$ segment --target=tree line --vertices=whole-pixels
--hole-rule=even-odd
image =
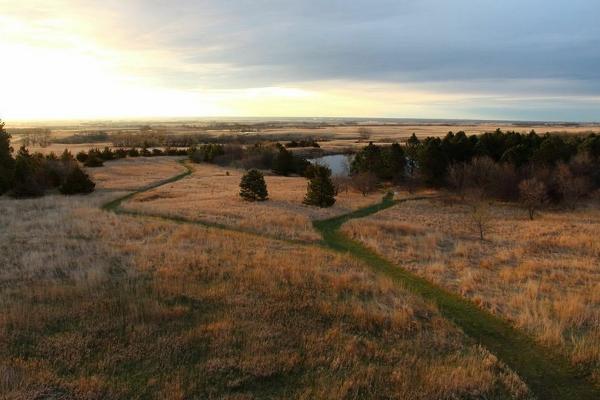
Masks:
[[[14,150],[11,145],[11,136],[4,128],[4,123],[0,120],[0,195],[6,193],[18,198],[43,196],[48,190],[56,188],[65,195],[90,193],[94,190],[95,184],[81,168],[70,152],[66,149],[59,158],[53,153],[46,155],[39,153],[30,154],[26,146],[22,146],[13,157]]]
[[[351,166],[351,171],[355,180],[367,174],[373,179],[407,185],[411,190],[416,184],[453,190],[463,198],[467,193],[478,192],[487,197],[507,201],[521,200],[528,204],[540,204],[547,202],[561,203],[572,206],[579,200],[600,187],[600,135],[572,136],[565,137],[548,134],[541,136],[532,131],[526,135],[513,131],[505,132],[498,130],[478,136],[474,135],[468,136],[463,131],[456,133],[449,132],[444,138],[430,137],[420,140],[414,133],[403,146],[396,143],[390,146],[380,146],[370,143],[357,154]]]

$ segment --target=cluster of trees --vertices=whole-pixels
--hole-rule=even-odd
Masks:
[[[30,154],[26,147],[22,146],[14,157],[10,141],[11,137],[4,129],[4,123],[0,122],[0,194],[8,193],[14,197],[38,197],[44,195],[48,189],[58,188],[61,193],[69,195],[90,193],[94,190],[95,184],[79,166],[72,154],[66,150],[59,158],[53,152],[46,156],[40,153]]]
[[[547,202],[562,203],[572,207],[579,200],[594,190],[600,188],[600,135],[592,134],[581,136],[538,135],[533,131],[527,134],[497,130],[480,136],[468,136],[463,132],[449,133],[443,138],[429,137],[421,141],[413,134],[404,147],[396,143],[386,147],[369,144],[357,154],[351,166],[352,184],[364,193],[371,191],[378,181],[389,181],[407,184],[409,188],[416,184],[448,188],[457,192],[462,198],[475,192],[485,197],[508,201],[521,200],[529,208],[532,218],[536,208]]]
[[[306,194],[303,203],[309,205],[321,207],[331,207],[335,202],[336,193],[331,177],[331,170],[325,166],[314,165],[307,169],[307,177],[309,180]],[[268,199],[268,192],[264,176],[258,169],[250,169],[242,178],[240,184],[240,196],[247,201],[264,201]]]
[[[396,143],[386,147],[377,146],[370,142],[368,146],[364,147],[355,157],[351,165],[350,171],[354,175],[364,173],[372,173],[379,179],[400,182],[405,175],[406,157],[403,147]]]
[[[461,163],[468,163],[477,158],[487,157],[496,163],[512,166],[516,169],[533,166],[538,168],[547,167],[553,167],[561,163],[567,163],[579,154],[585,154],[596,161],[600,156],[600,136],[592,134],[585,137],[574,135],[566,137],[548,134],[541,136],[532,131],[528,135],[513,131],[505,132],[498,130],[478,136],[468,136],[463,132],[454,133],[450,132],[443,138],[437,138],[429,137],[421,141],[414,135],[407,141],[407,154],[409,158],[417,163],[422,180],[428,184],[439,186],[443,185],[449,168],[452,164]]]
[[[109,134],[101,140],[94,139],[95,142],[105,141],[111,141],[114,147],[190,147],[202,144],[244,144],[248,145],[273,141],[295,141],[299,144],[303,142],[311,145],[317,141],[329,140],[334,134],[321,134],[317,136],[296,133],[260,134],[261,129],[245,127],[240,131],[237,126],[230,129],[208,128],[208,126],[196,126],[182,125],[187,132],[169,132],[165,127],[140,126],[137,131],[115,131]],[[211,130],[227,130],[230,132],[217,135]],[[73,135],[72,140],[79,140],[83,139]],[[91,139],[85,143],[92,143]]]
[[[294,174],[304,176],[306,170],[311,164],[305,159],[295,155],[284,146],[279,143],[259,143],[247,146],[227,144],[228,145],[208,144],[200,146],[197,151],[190,151],[190,158],[196,162],[206,162],[213,163],[224,166],[240,167],[249,170],[253,169],[266,170],[270,170],[277,175],[288,176]]]
[[[52,133],[50,129],[44,128],[29,128],[21,131],[21,144],[26,147],[33,146],[48,147],[51,143],[51,139]]]
[[[320,146],[317,141],[313,140],[301,140],[297,141],[295,140],[290,141],[292,142],[286,143],[285,147],[290,148],[305,148],[307,147],[320,148]]]
[[[205,162],[212,163],[216,158],[224,155],[225,153],[224,146],[220,144],[204,144],[197,147],[193,146],[188,150],[189,156],[191,161],[196,163]]]
[[[120,159],[128,157],[140,157],[173,156],[191,155],[191,153],[195,151],[195,148],[186,149],[172,148],[160,149],[156,148],[151,150],[145,147],[138,150],[137,148],[122,148],[112,149],[108,146],[103,149],[91,149],[87,152],[81,151],[76,155],[76,159],[87,167],[101,167],[105,161]]]
[[[111,136],[107,132],[103,131],[92,131],[90,132],[81,132],[70,136],[50,139],[52,143],[65,144],[80,144],[99,143],[103,143],[111,141]]]

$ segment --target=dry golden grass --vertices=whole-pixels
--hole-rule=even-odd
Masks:
[[[121,190],[132,191],[142,188],[158,181],[165,180],[186,170],[178,161],[183,157],[138,157],[136,158],[128,158],[105,162],[103,167],[97,168],[89,168],[86,170],[91,176],[96,183],[96,189]]]
[[[96,209],[111,194],[97,193],[87,197],[46,197],[41,199],[17,201],[0,197],[0,266],[0,397],[7,399],[53,398],[70,399],[298,398],[303,399],[384,398],[413,399],[490,398],[519,398],[527,395],[523,383],[486,351],[472,344],[430,305],[385,280],[376,278],[367,267],[347,257],[314,247],[296,246],[251,235],[110,214]]]
[[[312,220],[326,218],[347,212],[379,201],[383,193],[375,193],[365,197],[354,191],[339,194],[335,206],[322,209],[301,204],[307,190],[307,180],[300,177],[265,176],[269,194],[269,201],[250,203],[242,200],[239,195],[239,183],[244,171],[231,168],[225,168],[207,164],[192,165],[196,169],[192,175],[182,180],[139,195],[123,205],[126,209],[177,216],[234,227],[267,234],[275,237],[313,241],[320,238],[312,226]]]
[[[424,123],[420,124],[410,123],[366,124],[350,126],[341,125],[318,128],[304,127],[300,124],[295,127],[264,127],[258,131],[250,134],[259,134],[267,138],[290,134],[327,137],[332,139],[321,143],[322,149],[330,151],[339,151],[363,146],[368,142],[359,140],[358,131],[360,127],[365,127],[371,130],[372,134],[369,140],[377,141],[400,141],[408,138],[414,133],[421,138],[429,136],[439,137],[446,135],[450,131],[464,131],[468,134],[482,134],[499,128],[505,131],[514,130],[526,133],[533,129],[539,133],[583,134],[600,131],[600,125],[596,124],[573,125],[531,124],[521,126],[509,123],[494,123],[490,122],[482,123]],[[99,131],[108,131],[115,134],[124,133],[132,134],[138,131],[139,126],[150,124],[159,129],[165,130],[168,135],[192,135],[200,133],[204,135],[210,135],[215,138],[238,135],[239,132],[218,129],[205,131],[185,126],[180,122],[139,121],[139,124],[117,122],[108,124],[102,123],[96,124],[89,122],[82,125],[71,121],[66,127],[64,123],[15,123],[8,120],[9,128],[46,127],[52,129],[52,139],[65,138],[82,132]],[[60,154],[66,147],[73,152],[98,147],[110,146],[112,143],[96,143],[94,144],[54,144],[44,148],[34,147],[33,150],[47,153],[51,151]],[[198,125],[203,126],[207,121],[197,121]],[[21,137],[17,133],[14,138],[16,143]],[[195,124],[191,121],[187,121],[190,126]]]
[[[427,200],[402,203],[377,215],[347,223],[342,229],[354,238],[360,240],[400,265],[472,300],[481,306],[510,320],[517,326],[530,332],[543,343],[561,346],[570,353],[573,363],[591,368],[600,383],[600,210],[597,204],[570,212],[547,211],[533,221],[529,220],[525,211],[509,206],[492,207],[493,220],[486,241],[481,242],[472,227],[467,207],[459,205],[448,205],[439,201]]]

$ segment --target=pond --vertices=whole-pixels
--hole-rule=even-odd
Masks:
[[[351,154],[337,154],[335,155],[329,155],[311,159],[307,159],[311,163],[326,166],[331,169],[333,176],[349,176],[350,172],[350,167],[351,163],[355,156]]]

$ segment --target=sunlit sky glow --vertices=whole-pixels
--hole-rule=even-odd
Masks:
[[[0,118],[7,120],[93,118],[243,116],[325,116],[600,121],[600,2],[589,0],[350,0],[101,0],[0,0]]]

